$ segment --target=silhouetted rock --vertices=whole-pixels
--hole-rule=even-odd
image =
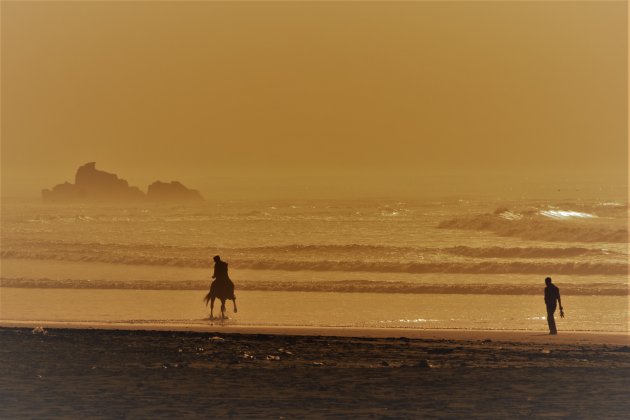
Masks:
[[[186,187],[179,182],[175,181],[168,183],[157,181],[148,186],[148,191],[147,196],[149,200],[163,202],[194,202],[205,201],[199,192],[199,191],[186,188]]]
[[[85,197],[84,196],[77,186],[68,182],[64,182],[66,183],[55,185],[51,190],[47,189],[42,190],[42,197],[44,201],[70,201],[79,200]]]
[[[87,192],[88,198],[106,199],[135,200],[144,198],[144,193],[136,187],[130,187],[127,181],[119,178],[114,174],[95,169],[95,161],[79,167],[75,176],[75,184],[78,188]]]
[[[80,167],[76,172],[74,184],[67,182],[42,191],[42,197],[45,201],[54,202],[83,201],[116,202],[142,201],[147,200],[163,202],[197,202],[204,200],[198,191],[188,189],[179,182],[163,183],[158,181],[150,185],[148,196],[138,188],[129,186],[126,180],[120,178],[115,174],[97,170],[93,161]]]
[[[114,174],[95,169],[95,162],[90,162],[80,167],[77,171],[75,177],[75,184],[67,183],[57,185],[50,190],[46,189],[42,191],[42,198],[46,201],[58,201],[62,202],[71,201],[136,201],[145,199],[145,194],[136,187],[130,187],[127,181],[119,178]]]

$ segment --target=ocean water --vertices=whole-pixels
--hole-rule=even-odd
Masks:
[[[231,201],[194,206],[46,205],[38,201],[2,201],[0,320],[60,320],[64,321],[206,323],[208,312],[201,301],[210,281],[213,255],[220,254],[229,264],[231,277],[236,284],[240,311],[227,322],[246,325],[284,325],[546,330],[542,292],[546,275],[560,287],[567,316],[559,328],[584,331],[628,331],[628,207],[626,202],[586,200],[431,200],[417,201],[373,200],[259,201]]]

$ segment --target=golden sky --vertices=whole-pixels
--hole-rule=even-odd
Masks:
[[[621,191],[627,187],[627,2],[69,2],[2,2],[2,193],[6,196],[37,196],[40,190],[73,178],[77,166],[95,160],[99,169],[115,172],[143,190],[153,180],[179,180],[209,196],[288,195],[300,196],[405,194],[415,196],[503,190],[599,187]]]

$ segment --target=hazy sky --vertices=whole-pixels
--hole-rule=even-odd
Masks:
[[[2,193],[6,196],[37,196],[41,189],[72,179],[77,166],[95,160],[98,168],[116,173],[143,189],[154,180],[179,180],[209,196],[287,195],[308,196],[461,193],[480,191],[598,187],[622,191],[627,185],[627,2],[247,2],[2,2]]]

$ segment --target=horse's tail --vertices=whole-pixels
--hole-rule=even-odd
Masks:
[[[211,298],[211,292],[208,292],[204,298],[203,300],[204,300],[206,306],[207,306]]]

